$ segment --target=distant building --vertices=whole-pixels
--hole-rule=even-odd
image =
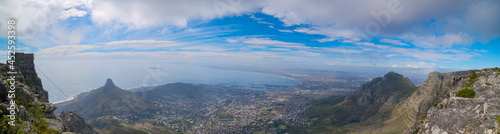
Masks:
[[[15,59],[14,66],[18,67],[22,70],[34,70],[34,54],[32,53],[16,52],[15,55]]]

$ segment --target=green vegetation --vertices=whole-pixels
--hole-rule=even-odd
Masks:
[[[500,68],[496,67],[495,66],[495,69],[498,73],[496,75],[497,78],[500,73]]]
[[[261,131],[257,132],[253,132],[253,134],[266,134],[266,132],[264,131]]]
[[[306,111],[306,115],[311,118],[318,117],[326,116],[337,110],[338,108],[337,104],[341,103],[344,100],[345,96],[332,96],[324,99],[320,99],[313,101],[314,105],[307,109],[309,110]]]
[[[456,96],[458,97],[469,98],[474,98],[475,96],[475,91],[472,89],[467,87],[463,89],[458,92],[457,92]]]
[[[278,128],[282,129],[286,129],[287,127],[284,125],[279,125]]]
[[[436,107],[437,106],[439,102],[437,102],[433,104],[433,107]]]
[[[133,128],[127,127],[121,124],[116,124],[122,129],[128,130],[127,131],[132,133],[135,134],[149,134],[149,133],[142,130],[135,129]]]
[[[470,98],[474,98],[475,96],[475,92],[473,88],[472,90],[472,84],[474,84],[478,79],[477,73],[473,73],[469,78],[469,82],[465,85],[463,89],[458,91],[456,95],[457,97]]]
[[[487,82],[484,84],[489,85],[493,85],[491,83]]]
[[[32,125],[33,123],[33,130],[30,130],[30,132],[44,134],[59,134],[59,132],[53,128],[49,127],[49,123],[48,123],[42,118],[45,118],[45,110],[43,110],[44,104],[40,105],[41,104],[26,103],[19,103],[19,101],[24,102],[24,100],[17,97],[14,99],[18,105],[22,105],[26,107],[28,113],[32,114],[34,118],[30,118],[29,120],[23,121],[19,116],[16,120],[16,126],[12,126],[8,125],[8,122],[12,120],[6,116],[8,115],[2,113],[4,112],[0,110],[0,114],[2,117],[0,120],[0,126],[2,126],[0,133],[8,133],[25,134],[22,130],[22,126],[27,127],[27,124],[24,122],[31,122]]]
[[[416,134],[419,132],[420,128],[416,128],[418,129],[415,129],[413,133]]]
[[[231,114],[227,113],[225,110],[218,110],[215,112],[216,114],[217,119],[221,119],[234,118]]]
[[[422,119],[426,119],[427,117],[427,115],[425,115],[420,118]]]
[[[469,83],[468,83],[463,87],[469,87],[469,89],[472,85],[473,84],[478,80],[477,74],[475,73],[473,73],[469,78]]]
[[[500,116],[497,116],[497,121],[500,125]]]
[[[19,84],[19,87],[24,87],[26,85],[22,84]]]

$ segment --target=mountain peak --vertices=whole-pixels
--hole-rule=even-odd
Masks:
[[[113,83],[112,79],[108,78],[106,81],[105,85],[103,86],[106,87],[115,87],[117,86]]]
[[[400,74],[396,73],[392,71],[388,73],[383,76],[383,78],[387,80],[390,79],[404,79],[404,76]]]

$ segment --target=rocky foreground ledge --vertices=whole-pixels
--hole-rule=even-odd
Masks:
[[[453,84],[446,91],[445,96],[439,98],[435,104],[429,110],[426,115],[422,116],[422,120],[408,132],[419,133],[466,133],[475,134],[484,133],[491,134],[500,132],[500,69],[498,68],[490,68],[476,71],[475,71],[464,77],[453,77]]]

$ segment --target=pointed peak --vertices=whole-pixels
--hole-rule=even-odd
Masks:
[[[113,79],[108,78],[106,81],[106,82],[104,86],[105,87],[116,87],[112,80]]]
[[[391,76],[400,77],[404,77],[400,74],[396,73],[392,71],[390,72],[385,75],[384,76],[384,77]]]

